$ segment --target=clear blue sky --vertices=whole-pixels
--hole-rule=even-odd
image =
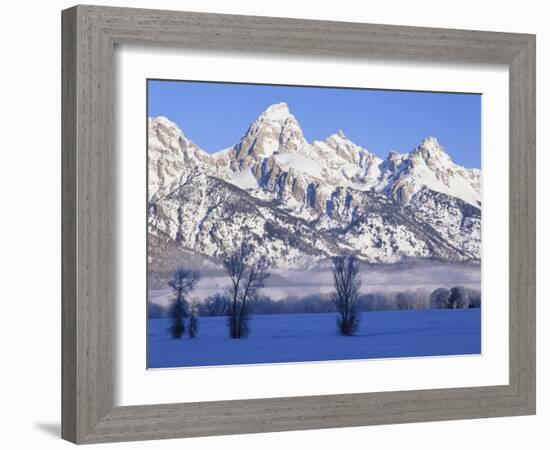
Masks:
[[[343,130],[349,139],[383,158],[392,150],[408,152],[415,148],[424,137],[435,136],[456,162],[467,167],[480,167],[481,129],[481,95],[468,94],[326,88],[175,81],[148,80],[148,116],[153,117],[162,115],[179,125],[186,136],[203,149],[211,153],[232,145],[240,139],[250,124],[271,104],[285,102],[300,124],[308,141],[322,140],[339,129]]]

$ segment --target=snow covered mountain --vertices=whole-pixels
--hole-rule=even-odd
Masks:
[[[384,160],[352,142],[340,130],[323,141],[307,142],[299,124],[284,102],[269,106],[251,125],[238,143],[217,153],[209,154],[190,141],[176,125],[163,117],[149,119],[148,142],[148,192],[149,250],[150,262],[159,267],[175,261],[184,253],[216,258],[222,256],[244,238],[256,243],[258,251],[265,253],[275,266],[294,267],[312,264],[338,253],[352,251],[365,261],[376,263],[392,263],[407,258],[432,258],[451,261],[478,261],[480,257],[481,225],[481,170],[462,167],[454,163],[434,137],[425,138],[410,154],[391,153]]]

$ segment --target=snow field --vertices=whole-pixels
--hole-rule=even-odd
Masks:
[[[337,332],[335,313],[268,315],[256,315],[251,317],[249,339],[230,339],[228,335],[226,317],[200,317],[198,337],[194,339],[171,339],[166,331],[169,326],[169,319],[149,319],[148,324],[148,368],[156,368],[273,363],[363,359],[476,354],[481,353],[481,309],[454,310],[392,311],[362,313],[360,326],[356,335],[351,337],[341,336]]]

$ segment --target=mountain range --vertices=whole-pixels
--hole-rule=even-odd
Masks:
[[[148,256],[151,270],[163,270],[171,267],[183,258],[216,261],[244,239],[253,243],[257,251],[266,255],[273,266],[284,268],[308,267],[335,255],[351,252],[365,262],[381,264],[394,263],[413,258],[458,262],[479,262],[481,253],[481,170],[465,168],[453,162],[435,137],[427,137],[409,153],[392,152],[384,159],[354,143],[340,130],[321,141],[307,142],[298,121],[284,102],[270,106],[252,123],[237,144],[212,154],[203,150],[189,139],[176,124],[164,117],[148,118]]]

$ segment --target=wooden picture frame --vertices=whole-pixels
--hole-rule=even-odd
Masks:
[[[535,414],[535,39],[533,35],[244,16],[88,6],[76,6],[62,12],[62,205],[63,209],[62,228],[62,438],[77,443],[88,443],[357,426],[380,424]],[[264,52],[268,54],[300,54],[336,58],[385,58],[443,62],[503,64],[509,67],[510,105],[509,113],[510,173],[509,385],[496,386],[334,395],[113,407],[113,328],[115,265],[113,259],[114,229],[114,179],[113,55],[116,44],[148,44],[167,47]]]

